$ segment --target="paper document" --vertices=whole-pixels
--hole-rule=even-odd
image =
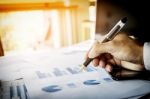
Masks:
[[[113,80],[105,70],[101,68],[95,68],[90,64],[87,69],[87,71],[80,72],[80,67],[84,59],[84,55],[82,55],[86,53],[77,53],[75,54],[62,54],[54,59],[50,59],[46,58],[46,60],[41,60],[39,64],[30,68],[24,68],[21,72],[25,81],[29,95],[32,99],[65,99],[69,97],[69,99],[119,99],[128,97],[132,97],[141,96],[145,94],[150,91],[150,81],[135,80],[117,81]],[[139,91],[135,91],[141,89],[141,87],[145,89]],[[41,64],[43,63],[44,65]]]

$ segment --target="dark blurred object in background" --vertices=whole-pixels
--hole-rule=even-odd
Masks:
[[[97,0],[97,4],[96,21],[96,33],[104,34],[108,33],[109,30],[113,27],[116,22],[122,18],[122,17],[127,16],[129,21],[128,22],[123,31],[128,32],[130,34],[136,36],[138,40],[142,42],[149,41],[150,41],[150,37],[149,36],[150,32],[149,31],[150,15],[148,14],[149,12],[149,8],[150,8],[149,4],[147,0],[128,0]]]

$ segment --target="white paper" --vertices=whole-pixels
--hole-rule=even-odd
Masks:
[[[115,81],[113,80],[107,81],[103,79],[108,78],[112,79],[111,78],[105,70],[100,68],[94,68],[97,70],[90,72],[84,72],[73,74],[69,73],[67,70],[68,66],[70,68],[76,69],[73,67],[78,67],[83,61],[84,60],[83,53],[75,53],[77,54],[62,55],[61,53],[59,57],[54,57],[57,59],[50,60],[47,64],[28,69],[27,68],[22,71],[22,74],[25,79],[25,83],[29,92],[30,97],[33,99],[40,99],[44,97],[44,99],[50,99],[48,98],[55,99],[65,99],[69,96],[69,99],[117,99],[129,97],[133,97],[145,94],[145,93],[150,92],[150,83],[146,81],[138,80]],[[56,85],[63,89],[59,90],[61,91],[55,92],[45,92],[41,89],[48,86],[54,86],[52,85]],[[101,83],[97,85],[85,85],[84,82],[88,80],[97,80]],[[76,88],[67,87],[69,86],[66,85],[70,83],[75,84]],[[60,76],[56,76],[54,71],[56,71],[56,70],[62,73],[62,75]],[[45,76],[41,78],[37,76],[37,71],[42,75],[44,75]],[[139,90],[142,88],[146,88],[145,90],[137,91],[135,90]],[[45,62],[46,61],[42,62],[45,63]]]
[[[20,57],[8,57],[0,58],[0,78],[1,80],[5,80],[7,81],[16,79],[20,77],[24,79],[30,99],[111,99],[130,98],[139,96],[147,93],[150,92],[150,81],[138,80],[113,81],[111,78],[105,70],[100,68],[93,68],[91,63],[89,66],[91,66],[94,70],[90,72],[78,72],[80,66],[84,61],[86,52],[80,51],[79,51],[75,53],[71,53],[67,54],[62,52],[62,50],[49,50],[51,51],[40,52],[28,55],[23,55]],[[44,88],[49,88],[49,86],[57,88],[54,90],[58,90],[60,91],[52,92],[46,92]],[[93,85],[89,85],[88,86],[87,81],[93,81],[93,80],[98,82],[97,84]],[[141,90],[139,91],[136,90]]]

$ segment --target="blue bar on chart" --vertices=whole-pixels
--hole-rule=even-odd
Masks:
[[[29,99],[28,94],[27,96],[28,93],[25,83],[23,86],[25,94],[26,99]]]
[[[73,83],[68,83],[67,86],[71,88],[76,88],[77,86]]]
[[[19,85],[15,86],[17,87],[17,93],[20,98],[21,98],[21,91]]]
[[[80,73],[80,71],[77,67],[73,68],[67,67],[69,68],[65,68],[72,74],[76,74]]]
[[[51,74],[49,73],[43,73],[39,71],[36,71],[37,76],[41,79],[44,78],[51,77]]]
[[[13,88],[14,87],[10,86],[10,96],[12,99],[13,95]]]
[[[115,81],[111,78],[103,78],[104,81],[108,82],[112,82]]]
[[[22,85],[18,87],[20,88],[20,92],[21,93],[20,96],[21,99],[27,99],[25,89],[24,91],[24,86]]]
[[[58,68],[54,68],[54,71],[53,72],[55,76],[62,76],[68,74],[66,72],[61,70]]]

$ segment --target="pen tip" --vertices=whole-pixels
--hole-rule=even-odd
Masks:
[[[80,69],[81,73],[84,69],[85,71],[85,67],[86,68],[83,64]]]
[[[124,23],[126,23],[127,19],[127,17],[124,17],[121,21]]]

